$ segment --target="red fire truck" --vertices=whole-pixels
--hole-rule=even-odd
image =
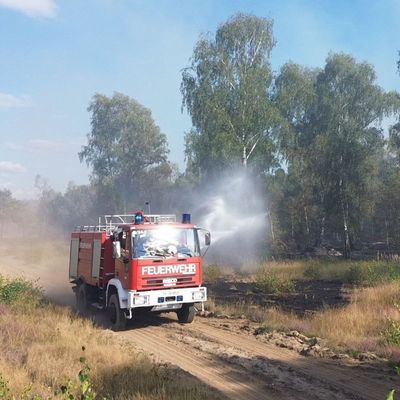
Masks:
[[[210,233],[206,230],[197,227],[190,222],[190,214],[183,214],[182,222],[176,222],[176,215],[145,215],[140,211],[132,215],[107,215],[99,219],[99,226],[78,226],[71,236],[69,276],[76,294],[77,308],[80,313],[85,314],[91,306],[108,311],[113,330],[122,330],[137,311],[150,311],[154,312],[175,311],[181,323],[192,323],[195,313],[194,304],[207,301],[207,290],[202,285],[202,256],[210,244]],[[202,248],[199,240],[202,236]]]

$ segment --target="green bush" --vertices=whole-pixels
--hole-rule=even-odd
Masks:
[[[221,278],[223,274],[222,268],[217,264],[212,264],[205,267],[204,266],[203,274],[203,278],[205,282],[210,283],[214,283],[218,281]]]
[[[391,282],[400,280],[400,265],[395,263],[377,262],[366,261],[351,264],[345,275],[345,281],[351,284],[371,286],[377,284]]]
[[[400,322],[396,321],[392,319],[389,319],[388,322],[389,322],[388,326],[385,330],[382,335],[384,339],[387,344],[392,345],[399,346],[400,344]]]
[[[262,291],[274,294],[285,293],[294,291],[294,283],[291,278],[282,276],[275,273],[265,268],[263,268],[256,272],[255,283],[257,288]]]
[[[321,279],[322,275],[321,269],[321,265],[317,264],[310,264],[306,266],[304,272],[304,277],[308,279],[315,280]]]
[[[345,276],[346,279],[345,279],[348,283],[358,285],[365,284],[367,280],[371,280],[371,276],[367,276],[370,275],[369,271],[368,271],[360,265],[356,264],[355,265],[351,265],[347,272]]]
[[[44,296],[42,290],[37,286],[35,282],[31,282],[26,280],[22,278],[10,279],[3,278],[0,274],[0,303],[11,304],[16,304],[23,301],[24,306],[35,305],[44,300]]]

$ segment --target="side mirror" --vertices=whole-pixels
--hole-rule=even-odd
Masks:
[[[121,256],[121,245],[119,241],[115,241],[114,243],[113,241],[113,257],[114,259],[122,257]]]
[[[204,246],[209,247],[211,243],[211,235],[209,231],[203,228],[197,228],[198,232],[201,232],[200,239],[201,239],[200,242],[202,242],[204,236]]]
[[[206,232],[205,235],[205,244],[206,246],[210,246],[211,242],[211,236],[210,232]]]

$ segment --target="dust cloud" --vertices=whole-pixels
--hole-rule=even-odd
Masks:
[[[56,304],[73,305],[75,301],[68,275],[69,261],[69,239],[50,224],[43,219],[41,214],[37,209],[26,206],[24,210],[24,216],[23,223],[9,223],[4,226],[4,234],[0,241],[0,274],[9,277],[21,277],[34,282],[43,289],[47,297]]]

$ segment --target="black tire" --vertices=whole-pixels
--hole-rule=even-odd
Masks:
[[[88,300],[88,296],[86,284],[82,283],[78,286],[76,293],[76,308],[78,313],[82,316],[87,316],[89,312],[89,308],[90,306]]]
[[[183,307],[177,311],[177,316],[180,323],[189,323],[193,322],[195,315],[195,310],[196,312],[194,305],[189,304],[185,304],[181,306]]]
[[[127,324],[127,319],[126,319],[124,311],[120,308],[119,300],[117,294],[112,294],[109,299],[108,304],[107,310],[112,329],[115,331],[120,331],[125,329]]]

